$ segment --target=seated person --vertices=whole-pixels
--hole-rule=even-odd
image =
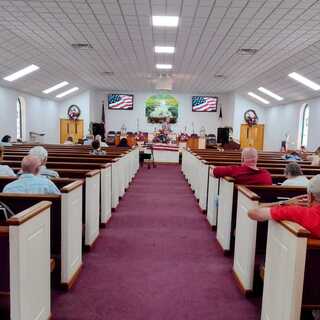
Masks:
[[[300,161],[302,160],[299,154],[297,153],[299,152],[293,151],[289,153],[284,155],[283,157],[282,155],[282,159],[284,160],[295,161]]]
[[[15,176],[15,174],[13,170],[8,166],[6,165],[1,165],[0,163],[0,176]],[[2,162],[3,161],[4,151],[3,145],[2,147],[0,144],[0,162]]]
[[[100,142],[98,140],[94,140],[91,145],[92,145],[93,150],[92,150],[91,154],[100,156],[102,155],[106,155],[106,152],[102,150],[101,151]]]
[[[66,142],[65,140],[64,145],[73,145],[74,144],[73,139],[70,135],[68,138],[67,136]]]
[[[83,139],[84,143],[82,144],[87,145],[91,145],[94,140],[94,136],[90,134],[88,135]]]
[[[25,156],[22,161],[22,173],[18,179],[6,185],[2,192],[9,193],[21,193],[44,194],[60,194],[59,190],[54,183],[45,177],[39,176],[39,172],[41,165],[41,161],[37,157],[31,155]]]
[[[1,143],[1,145],[4,146],[12,146],[11,140],[11,136],[10,135],[6,135],[2,138]]]
[[[311,155],[308,157],[306,158],[312,162],[311,165],[314,166],[319,166],[320,164],[320,147],[318,147],[315,151],[313,155]]]
[[[250,185],[272,185],[272,179],[270,173],[264,169],[260,169],[257,167],[258,155],[256,148],[245,148],[242,152],[242,165],[234,166],[221,166],[213,168],[213,175],[217,178],[228,176],[235,178],[235,183],[239,184]]]
[[[284,173],[287,179],[281,184],[284,186],[299,186],[306,187],[309,181],[303,174],[301,169],[299,165],[295,162],[287,163]]]
[[[30,155],[38,157],[41,162],[41,166],[40,168],[39,175],[44,176],[48,178],[57,178],[60,176],[59,175],[56,171],[52,170],[46,168],[46,164],[48,156],[48,152],[47,151],[44,147],[40,146],[37,146],[30,149],[29,154]]]
[[[289,200],[273,203],[267,203],[260,206],[260,207],[249,210],[248,214],[251,219],[259,221],[273,220],[278,221],[286,220],[295,222],[299,224],[309,231],[313,237],[320,237],[320,175],[315,175],[309,182],[307,188],[307,195],[303,195],[289,199]]]
[[[129,147],[128,142],[126,138],[122,138],[117,146],[117,147],[130,148],[130,145]]]
[[[103,141],[102,142],[102,137],[100,135],[96,135],[95,140],[98,140],[100,144],[101,147],[108,147],[107,143]]]

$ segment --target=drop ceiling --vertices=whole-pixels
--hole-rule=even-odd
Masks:
[[[81,91],[88,89],[141,91],[153,90],[155,86],[153,79],[160,73],[155,68],[156,63],[173,64],[173,69],[169,73],[173,79],[173,90],[179,92],[218,93],[236,91],[242,94],[252,91],[258,93],[257,88],[263,86],[284,97],[283,103],[313,97],[319,93],[303,87],[286,76],[289,72],[297,71],[320,83],[320,1],[310,0],[24,0],[0,0],[0,85],[41,96],[43,90],[62,81],[69,81],[69,87],[78,86]],[[151,15],[178,15],[180,19],[178,28],[151,27]],[[41,69],[28,76],[8,84],[2,78],[30,64],[37,64]],[[173,55],[154,53],[154,45],[165,46],[173,46],[177,49]],[[257,53],[252,56],[237,53],[240,48],[258,49]],[[80,50],[72,47],[73,43],[89,43],[93,48]],[[56,92],[49,96],[54,99]],[[110,76],[105,72],[114,72]]]

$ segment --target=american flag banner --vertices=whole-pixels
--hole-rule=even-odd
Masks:
[[[119,94],[112,94],[108,95],[108,109],[117,110],[132,110],[133,108],[133,95]]]
[[[192,111],[197,112],[216,112],[217,110],[218,97],[202,96],[193,96],[192,99]]]

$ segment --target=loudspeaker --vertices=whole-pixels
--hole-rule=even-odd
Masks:
[[[228,127],[224,127],[226,128],[218,128],[217,133],[217,143],[225,144],[229,143],[229,138],[232,132],[232,128]]]
[[[105,137],[105,127],[103,123],[94,123],[92,125],[93,136],[100,135],[102,138],[103,141]]]

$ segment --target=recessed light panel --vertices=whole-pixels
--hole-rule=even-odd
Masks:
[[[175,51],[175,47],[169,46],[155,46],[154,49],[155,53],[160,53],[173,54]]]
[[[170,64],[156,64],[156,68],[159,69],[168,69],[166,70],[172,69],[172,65]]]
[[[27,67],[16,72],[4,78],[4,80],[11,82],[23,77],[39,69],[39,67],[35,65],[32,64]]]
[[[56,96],[57,98],[61,98],[78,90],[80,89],[78,87],[74,87],[66,91],[61,93]]]
[[[47,89],[42,91],[43,93],[48,94],[57,90],[68,85],[69,83],[66,81],[64,81],[60,83]]]
[[[278,101],[282,101],[283,99],[282,97],[265,88],[263,87],[259,87],[258,90],[263,93],[277,100]]]
[[[152,24],[153,26],[164,27],[177,27],[179,22],[179,17],[177,16],[152,16]]]
[[[320,90],[320,85],[301,75],[295,72],[291,73],[288,76],[291,78],[316,91]]]
[[[267,100],[252,92],[248,92],[248,95],[256,99],[265,104],[269,104],[271,103]]]

